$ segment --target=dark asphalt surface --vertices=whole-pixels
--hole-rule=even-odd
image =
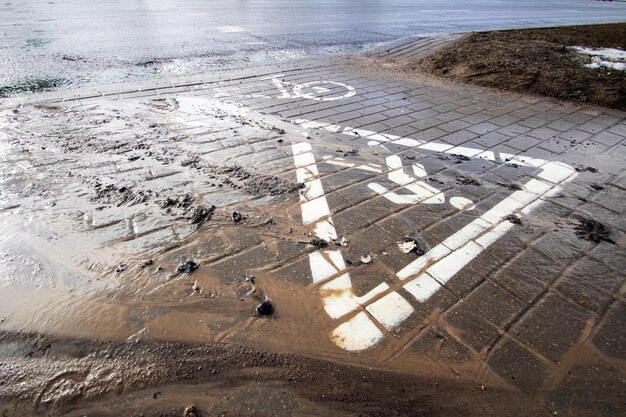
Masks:
[[[9,87],[27,83],[43,86],[58,86],[66,84],[109,83],[136,80],[154,76],[190,75],[228,68],[246,67],[314,55],[360,50],[372,44],[421,33],[617,22],[626,20],[626,2],[608,2],[588,0],[482,0],[470,1],[448,0],[381,0],[308,1],[300,0],[217,0],[213,1],[123,0],[58,0],[54,1],[24,0],[0,4],[0,88],[4,94],[13,91]]]

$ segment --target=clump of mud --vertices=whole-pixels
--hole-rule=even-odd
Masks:
[[[253,195],[265,195],[276,196],[291,193],[304,187],[303,184],[287,180],[273,175],[268,175],[255,173],[253,174],[237,164],[226,166],[208,165],[204,166],[205,170],[209,173],[214,176],[220,177],[222,183],[231,187]]]
[[[597,243],[604,241],[614,244],[616,243],[610,238],[610,230],[605,226],[601,223],[597,221],[589,219],[581,219],[579,225],[575,226],[576,234],[579,238]]]
[[[100,204],[116,206],[118,207],[124,205],[130,206],[146,202],[153,194],[151,190],[133,190],[129,187],[124,185],[120,186],[112,184],[105,185],[99,182],[94,185],[95,195],[91,199],[91,200]]]
[[[469,185],[480,186],[481,184],[477,179],[460,175],[455,178],[455,179],[458,184],[463,185]]]

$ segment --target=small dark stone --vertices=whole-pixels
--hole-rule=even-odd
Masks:
[[[272,304],[268,301],[263,301],[263,302],[259,304],[256,308],[257,313],[264,316],[273,314],[274,310],[274,308]]]
[[[154,398],[152,399],[157,399],[158,397],[161,393],[160,391],[155,391],[152,396]]]
[[[600,184],[593,183],[589,186],[595,190],[598,190],[599,191],[604,189],[604,186],[598,185]]]
[[[121,187],[117,190],[121,193],[123,193],[127,191],[128,189],[127,187],[123,186]]]
[[[231,215],[232,220],[236,223],[241,221],[243,218],[243,217],[241,213],[237,211],[233,211]]]
[[[185,273],[189,274],[193,272],[199,268],[199,264],[192,260],[187,260],[187,261],[178,266],[177,271],[180,273]]]

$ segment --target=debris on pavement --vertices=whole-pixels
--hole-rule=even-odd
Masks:
[[[262,316],[265,316],[273,314],[274,310],[274,306],[272,304],[269,300],[264,300],[266,301],[261,302],[256,308],[257,313]]]
[[[191,212],[188,218],[189,223],[194,224],[202,223],[206,220],[210,219],[210,218],[216,207],[212,205],[208,208],[200,205],[192,208]]]
[[[324,239],[317,237],[313,237],[309,242],[310,245],[315,246],[319,248],[324,248],[328,246],[328,241],[327,241]]]
[[[520,225],[521,223],[522,225],[522,221],[520,217],[513,214],[510,214],[506,216],[503,218],[511,223]]]
[[[481,184],[479,181],[474,178],[473,178],[460,175],[455,177],[455,179],[458,184],[463,185],[469,185],[480,186]]]
[[[190,405],[186,407],[183,412],[183,417],[197,417],[197,409],[194,405]]]
[[[609,237],[611,233],[609,229],[601,223],[595,220],[589,219],[581,219],[579,224],[575,228],[576,237],[577,236],[581,239],[591,241],[597,243],[604,241],[612,244],[616,244],[614,240]]]
[[[414,237],[406,236],[401,241],[397,242],[398,247],[401,252],[407,254],[412,252],[419,256],[424,255],[424,249],[420,247],[418,241]]]
[[[236,223],[240,222],[243,218],[243,217],[241,213],[237,211],[233,211],[231,215],[232,220]]]
[[[368,254],[360,257],[360,261],[364,264],[368,264],[372,262],[372,258],[370,254]]]
[[[199,264],[192,260],[187,260],[187,261],[183,263],[178,266],[177,271],[180,273],[184,273],[189,274],[193,272],[199,268]]]

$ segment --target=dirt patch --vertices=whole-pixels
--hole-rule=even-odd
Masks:
[[[180,416],[193,405],[196,415],[262,416],[323,415],[346,416],[448,416],[453,415],[482,416],[486,405],[496,415],[502,415],[511,407],[532,415],[540,407],[516,393],[494,386],[483,387],[447,379],[412,375],[338,363],[295,355],[278,353],[234,345],[209,343],[197,344],[173,343],[149,339],[148,334],[139,334],[125,342],[103,342],[91,340],[70,340],[24,333],[2,333],[0,337],[0,351],[3,359],[0,365],[0,412],[5,416],[42,415],[155,416]],[[45,342],[46,351],[34,348],[39,339]]]
[[[456,81],[518,92],[598,105],[626,110],[626,72],[604,68],[596,69],[587,68],[583,65],[591,61],[587,58],[569,48],[573,46],[626,49],[626,23],[618,24],[503,31],[470,34],[426,58],[401,65],[404,72],[421,72]]]
[[[234,188],[253,195],[265,195],[276,196],[291,193],[304,187],[304,184],[291,181],[272,175],[253,173],[236,164],[227,166],[206,165],[204,168],[208,173],[213,174],[208,178],[220,178],[222,183]]]

